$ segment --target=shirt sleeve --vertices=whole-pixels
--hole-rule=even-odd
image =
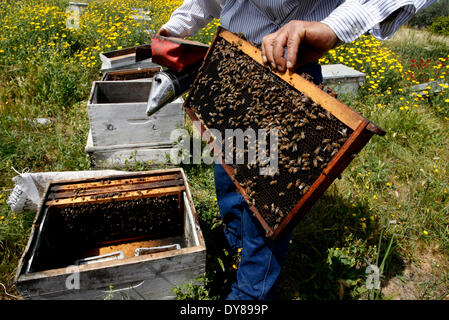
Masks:
[[[226,0],[185,0],[181,6],[174,10],[168,22],[164,24],[161,28],[163,28],[170,32],[172,36],[181,37],[192,36],[209,23],[214,18],[219,18],[220,16],[221,10]]]
[[[335,9],[328,17],[321,21],[330,27],[341,41],[348,43],[353,41],[365,33],[369,32],[375,37],[380,40],[384,40],[390,37],[419,10],[425,8],[436,0],[401,0],[397,1],[387,0],[347,0]]]

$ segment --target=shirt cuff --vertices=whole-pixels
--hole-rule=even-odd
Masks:
[[[186,37],[191,35],[188,28],[184,28],[182,23],[180,23],[174,19],[170,19],[167,23],[162,26],[161,29],[164,29],[170,32],[170,35],[174,37]]]
[[[321,22],[326,24],[334,31],[338,38],[340,40],[346,43],[349,43],[355,40],[373,28],[378,22],[373,17],[373,12],[363,5],[356,1],[347,1],[335,9],[328,17],[321,21]]]

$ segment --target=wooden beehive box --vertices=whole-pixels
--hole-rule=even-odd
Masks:
[[[135,69],[113,70],[104,72],[103,77],[102,75],[101,81],[138,81],[143,79],[147,80],[151,80],[156,73],[163,69],[160,67],[155,67],[151,68]]]
[[[141,46],[130,47],[112,51],[100,53],[100,59],[102,62],[102,71],[109,70],[131,69],[144,68],[155,67],[160,66],[152,62],[151,55],[151,45],[146,44]]]
[[[126,299],[174,299],[173,287],[192,281],[205,272],[205,245],[187,181],[182,169],[175,169],[141,172],[118,176],[53,183],[49,184],[32,226],[30,238],[20,261],[15,279],[17,290],[24,299],[103,299],[107,298]]]
[[[261,175],[259,171],[271,163],[258,159],[256,163],[249,163],[247,156],[257,145],[248,143],[240,153],[246,162],[237,165],[234,161],[239,153],[234,150],[222,155],[223,166],[265,230],[266,236],[273,239],[286,230],[291,230],[331,184],[342,172],[374,134],[386,134],[382,130],[344,104],[337,100],[331,91],[315,85],[298,74],[289,72],[282,74],[263,65],[260,50],[227,30],[219,28],[197,77],[184,104],[184,108],[195,124],[200,122],[201,130],[215,129],[213,143],[215,149],[228,152],[216,137],[218,130],[224,142],[228,142],[225,131],[241,129],[243,133],[250,129],[257,134],[259,129],[277,130],[279,142],[277,146],[278,163],[277,170],[269,175]],[[227,155],[231,161],[226,161]]]
[[[150,117],[146,115],[147,102],[152,82],[144,79],[132,81],[94,81],[87,107],[90,124],[90,131],[85,151],[90,154],[95,164],[103,166],[124,164],[128,159],[166,163],[172,152],[177,152],[178,148],[171,137],[173,131],[184,127],[185,114],[182,108],[183,101],[181,97],[166,106]]]
[[[359,71],[353,69],[345,65],[341,64],[333,64],[329,65],[322,65],[323,84],[330,87],[339,94],[347,94],[356,95],[359,89],[362,85],[366,78],[366,74]]]

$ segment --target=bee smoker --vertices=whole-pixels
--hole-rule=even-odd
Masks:
[[[152,38],[152,61],[168,68],[168,69],[160,72],[154,75],[148,101],[146,112],[148,116],[152,115],[163,107],[177,98],[187,91],[193,83],[197,75],[203,59],[206,54],[209,47],[199,42],[170,37],[156,36]]]
[[[196,64],[187,68],[180,72],[169,70],[159,72],[154,75],[148,101],[146,112],[148,116],[150,116],[169,103],[173,101],[189,89],[191,85],[194,81],[201,65],[200,63],[196,63]]]

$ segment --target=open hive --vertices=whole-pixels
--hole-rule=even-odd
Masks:
[[[20,261],[16,277],[16,286],[23,297],[28,299],[45,298],[73,298],[77,299],[98,298],[103,299],[110,286],[114,286],[121,292],[127,291],[129,297],[153,299],[165,299],[173,296],[172,287],[194,280],[205,270],[205,246],[189,189],[182,169],[173,169],[143,172],[91,179],[52,183],[48,186],[43,200],[35,219],[28,244]],[[67,287],[66,280],[71,274],[70,266],[76,265],[80,274],[81,284],[79,290],[72,290]],[[139,290],[134,285],[139,283]]]
[[[201,122],[202,130],[213,129],[218,130],[224,138],[224,142],[214,138],[215,147],[222,150],[223,166],[266,231],[266,237],[275,238],[285,229],[291,229],[365,145],[373,134],[385,134],[382,130],[336,99],[331,90],[326,90],[313,84],[307,76],[293,73],[280,74],[264,66],[258,49],[229,31],[220,28],[210,48],[184,106],[190,117]],[[255,163],[249,161],[248,153],[258,149],[257,142],[246,137],[243,150],[239,150],[234,147],[229,154],[223,144],[229,143],[226,139],[236,140],[234,136],[227,137],[226,133],[227,129],[258,132],[259,128],[268,131],[276,128],[279,142],[276,149],[270,149],[268,153],[278,152],[278,169],[270,175],[260,175],[260,169],[273,164],[259,158]],[[240,156],[247,162],[239,164],[232,162]]]

